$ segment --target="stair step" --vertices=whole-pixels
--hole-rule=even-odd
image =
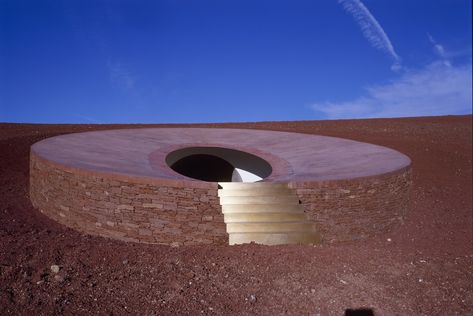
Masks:
[[[299,200],[297,196],[293,195],[279,195],[277,196],[224,196],[220,197],[220,204],[224,205],[227,204],[286,204],[299,204]]]
[[[305,232],[288,232],[286,233],[233,233],[229,234],[229,245],[243,244],[247,243],[254,242],[258,244],[271,245],[296,244],[301,244],[320,243],[320,235],[316,232],[309,233]]]
[[[218,189],[218,197],[231,196],[277,196],[281,195],[286,196],[296,196],[293,190],[291,190],[288,188],[277,188],[267,187],[269,188],[239,189]]]
[[[271,213],[230,213],[224,214],[224,219],[225,223],[229,223],[250,222],[254,223],[257,222],[292,222],[305,221],[306,217],[304,213],[300,212],[300,213],[291,212],[281,213]]]
[[[300,221],[298,222],[259,222],[255,223],[251,222],[227,223],[226,225],[227,229],[227,233],[248,233],[252,232],[265,233],[274,233],[297,232],[315,232],[315,224],[309,221]]]
[[[304,211],[302,205],[296,204],[290,203],[292,204],[269,204],[271,205],[265,204],[230,204],[222,205],[222,214],[237,213],[303,213]]]
[[[219,182],[218,184],[224,189],[236,190],[241,189],[248,189],[250,190],[262,188],[288,188],[288,184],[286,183],[263,182],[255,182],[251,183],[245,182]]]
[[[265,182],[249,183],[226,182],[218,184],[224,189],[217,190],[227,231],[230,245],[241,244],[253,242],[266,245],[295,244],[307,244],[320,242],[320,235],[316,230],[315,223],[307,219],[303,206],[299,203],[299,199],[294,190],[290,188],[287,183],[277,183]]]

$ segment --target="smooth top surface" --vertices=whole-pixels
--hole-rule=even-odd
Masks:
[[[32,145],[32,152],[43,158],[71,168],[126,177],[139,177],[200,182],[177,173],[167,166],[165,158],[169,152],[190,146],[223,147],[245,151],[261,157],[271,164],[273,172],[265,181],[317,181],[350,179],[385,174],[410,166],[410,160],[407,156],[389,148],[340,138],[294,133],[244,129],[196,128],[144,128],[100,131],[70,134],[49,138]]]

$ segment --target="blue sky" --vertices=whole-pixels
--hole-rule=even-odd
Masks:
[[[239,0],[159,1],[131,0],[127,1],[79,0],[0,0],[0,122],[71,123],[153,123],[294,120],[418,116],[472,113],[472,21],[470,0],[340,0],[313,1],[297,0]]]

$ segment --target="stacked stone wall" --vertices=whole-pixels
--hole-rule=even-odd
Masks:
[[[39,157],[32,152],[30,162],[30,195],[33,205],[49,217],[65,225],[85,233],[114,238],[126,241],[175,245],[210,244],[228,244],[228,238],[217,194],[217,184],[212,187],[187,187],[177,183],[163,181],[150,183],[142,183],[84,173],[79,170],[69,170]]]
[[[228,244],[228,237],[217,193],[218,184],[196,181],[177,181],[162,179],[148,179],[141,177],[127,177],[89,172],[60,165],[37,156],[32,151],[30,161],[30,197],[34,206],[49,217],[65,225],[87,234],[98,235],[126,241],[175,245],[216,244]],[[309,218],[315,221],[324,243],[362,239],[379,234],[388,233],[404,221],[409,205],[409,190],[411,183],[411,172],[409,167],[386,175],[348,180],[315,182],[315,181],[292,182],[288,183],[296,192]]]
[[[411,167],[388,174],[372,177],[338,181],[306,182],[294,182],[289,185],[295,190],[309,217],[316,223],[324,242],[331,242],[363,239],[374,235],[387,233],[404,221],[409,205],[409,198],[411,183]]]

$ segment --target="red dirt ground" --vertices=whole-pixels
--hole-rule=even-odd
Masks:
[[[28,197],[28,179],[29,147],[36,141],[59,134],[92,130],[142,126],[134,125],[61,125],[0,124],[0,314],[104,314],[123,315],[213,314],[220,315],[239,314],[344,315],[347,309],[369,309],[376,315],[473,315],[472,163],[472,115],[418,118],[333,121],[273,122],[232,124],[209,124],[205,126],[271,129],[342,137],[387,146],[407,154],[413,161],[413,187],[411,209],[404,225],[387,235],[360,241],[320,246],[192,246],[176,248],[120,242],[99,237],[85,236],[52,221],[33,208]],[[62,269],[55,275],[49,267],[55,264]]]

